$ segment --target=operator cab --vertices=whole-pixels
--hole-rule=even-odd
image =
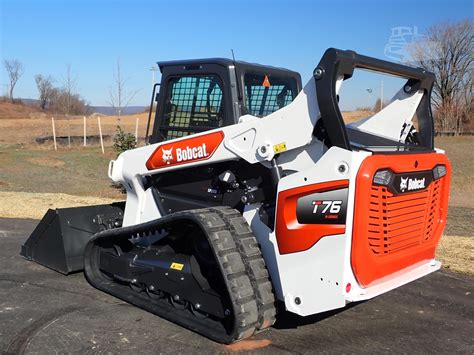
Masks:
[[[263,117],[278,110],[292,102],[302,88],[301,76],[296,72],[285,69],[220,58],[159,62],[159,67],[162,74],[160,94],[154,96],[157,106],[154,128],[149,143],[155,143],[238,123],[239,118],[246,114]]]
[[[157,107],[153,130],[148,142],[153,144],[238,123],[241,116],[248,114],[259,117],[264,117],[290,104],[302,89],[301,76],[296,72],[280,68],[220,58],[162,62],[158,63],[162,75],[159,95],[152,94]],[[241,161],[220,163],[212,163],[189,169],[181,169],[150,176],[147,185],[151,190],[161,215],[189,209],[226,205],[242,210],[243,206],[241,199],[246,189],[252,189],[271,200],[275,192],[271,185],[272,179],[270,170],[260,165],[249,168],[248,163]],[[219,180],[219,176],[231,172],[239,182],[231,187]]]

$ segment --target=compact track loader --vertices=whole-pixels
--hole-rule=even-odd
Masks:
[[[151,99],[157,101],[157,111],[148,145],[125,152],[110,164],[108,173],[112,180],[123,185],[127,193],[126,203],[49,211],[23,246],[21,255],[65,274],[83,270],[90,284],[99,289],[217,341],[227,343],[238,341],[273,325],[276,315],[276,301],[280,301],[288,311],[305,316],[343,307],[349,303],[369,299],[424,276],[440,268],[433,256],[446,222],[451,166],[443,151],[433,148],[434,130],[429,100],[435,76],[429,72],[360,55],[352,52],[328,48],[307,84],[302,89],[300,76],[293,71],[224,59],[178,61],[158,63],[162,74],[160,93]],[[345,125],[338,104],[338,94],[343,82],[350,79],[355,69],[364,69],[405,78],[406,82],[383,110],[359,122]]]

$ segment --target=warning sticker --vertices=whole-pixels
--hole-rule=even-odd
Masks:
[[[178,263],[173,262],[170,267],[170,269],[179,270],[177,271],[182,271],[183,267],[184,269],[184,264]]]
[[[265,75],[264,80],[262,84],[262,86],[263,86],[267,88],[269,88],[271,85],[269,80],[268,75]]]
[[[286,145],[286,143],[279,143],[281,144],[277,144],[273,146],[274,153],[277,154],[281,153],[287,150]]]

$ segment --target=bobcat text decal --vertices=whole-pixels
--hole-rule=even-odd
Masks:
[[[405,192],[405,190],[411,191],[414,190],[424,189],[425,187],[425,178],[418,179],[416,178],[410,179],[412,178],[405,178],[401,177],[400,188],[400,192]]]
[[[431,171],[421,171],[419,172],[410,172],[404,173],[394,174],[394,177],[388,186],[389,189],[392,193],[399,194],[414,192],[425,189],[430,185],[433,180],[433,176]]]
[[[223,140],[225,134],[221,131],[211,133],[199,136],[195,136],[177,141],[163,144],[156,149],[146,163],[147,168],[151,170],[192,162],[209,159],[212,156]]]

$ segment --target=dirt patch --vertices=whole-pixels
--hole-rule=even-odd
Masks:
[[[26,160],[34,164],[47,167],[60,167],[65,165],[65,162],[61,160],[48,157],[36,157],[32,158],[27,158]]]
[[[474,226],[474,208],[468,208],[453,206],[449,206],[448,213],[447,224],[444,233],[451,236],[458,236],[469,237],[473,236]]]
[[[443,236],[437,250],[436,257],[443,263],[443,267],[449,270],[474,275],[474,237],[447,236]]]
[[[39,193],[17,192],[10,192],[0,191],[0,218],[22,218],[41,219],[48,209],[84,206],[117,202],[117,200],[106,198],[90,197],[76,196],[59,193]]]

